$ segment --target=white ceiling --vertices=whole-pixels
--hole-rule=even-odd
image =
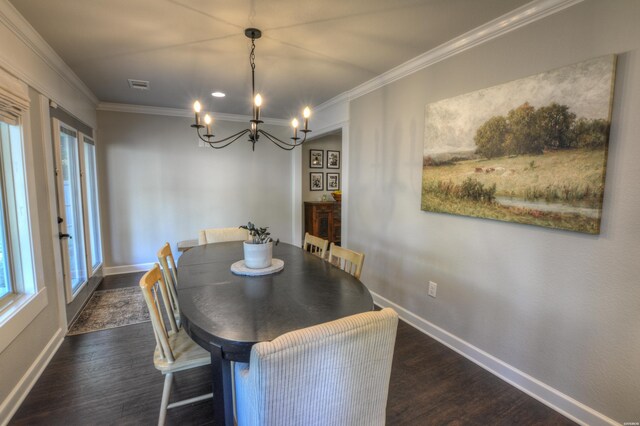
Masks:
[[[244,28],[257,27],[263,31],[263,37],[256,41],[256,87],[264,97],[263,116],[285,118],[298,114],[304,104],[317,105],[455,37],[525,4],[527,0],[154,0],[9,0],[97,96],[101,101],[188,109],[197,97],[203,102],[207,110],[236,114],[248,114],[250,110],[250,69],[248,59],[250,42],[244,35]],[[127,80],[131,79],[150,80],[151,91],[130,90]],[[226,92],[226,98],[216,99],[209,94],[215,90]]]

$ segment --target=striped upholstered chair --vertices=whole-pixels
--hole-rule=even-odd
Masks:
[[[397,313],[390,308],[381,311],[364,313],[284,334],[270,342],[262,342],[253,346],[249,364],[235,363],[236,402],[238,426],[310,425],[384,425],[390,373],[398,320]]]

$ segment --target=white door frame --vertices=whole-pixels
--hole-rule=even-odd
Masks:
[[[341,224],[341,245],[348,248],[348,231],[349,189],[349,121],[343,121],[321,128],[313,138],[307,141],[314,140],[341,129],[342,140],[341,151],[341,190],[343,195],[343,199],[341,209],[342,213]],[[296,153],[292,158],[292,187],[293,191],[292,212],[292,243],[300,247],[304,233],[303,207],[302,198],[302,149],[296,151]]]
[[[53,251],[53,259],[55,266],[55,279],[56,291],[58,302],[58,313],[59,325],[61,329],[66,331],[68,327],[66,311],[66,297],[62,266],[62,258],[60,242],[58,235],[59,229],[57,221],[58,214],[55,172],[52,135],[53,129],[53,123],[51,119],[49,110],[50,102],[48,98],[43,95],[39,95],[39,111],[41,123],[41,130],[44,149],[44,154],[45,170],[47,178],[47,189],[49,201],[49,212]]]

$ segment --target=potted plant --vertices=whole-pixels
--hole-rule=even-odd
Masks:
[[[248,224],[240,226],[240,228],[248,230],[250,237],[250,239],[244,242],[244,259],[246,267],[253,269],[262,269],[271,266],[272,262],[272,248],[274,242],[268,231],[268,227],[257,227],[249,221]],[[275,241],[276,246],[279,242],[279,239]]]

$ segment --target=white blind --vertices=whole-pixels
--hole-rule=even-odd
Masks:
[[[29,106],[28,89],[27,85],[0,68],[0,121],[13,125],[17,125],[21,116],[28,110]]]

